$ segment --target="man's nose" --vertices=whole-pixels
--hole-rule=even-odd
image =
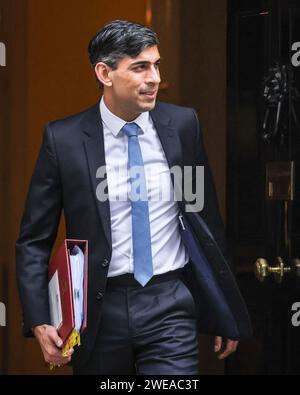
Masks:
[[[147,78],[147,82],[156,83],[154,84],[159,84],[161,82],[160,73],[158,68],[154,66],[152,66],[149,71]]]

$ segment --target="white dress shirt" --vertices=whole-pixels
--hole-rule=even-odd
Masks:
[[[174,198],[174,193],[167,161],[149,112],[143,112],[134,121],[140,128],[139,141],[144,163],[148,197],[153,267],[154,275],[160,274],[181,268],[188,262],[188,255],[182,242],[178,226],[178,218],[179,212],[178,205]],[[112,255],[108,275],[112,277],[128,273],[134,273],[133,256],[131,210],[131,203],[128,196],[131,187],[127,168],[128,160],[128,137],[120,131],[126,122],[112,113],[106,106],[102,97],[100,104],[100,110],[103,126],[108,192],[110,207],[112,246]]]

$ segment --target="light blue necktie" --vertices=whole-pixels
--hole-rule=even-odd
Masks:
[[[138,134],[140,130],[139,126],[135,123],[126,123],[122,129],[123,133],[128,136],[128,168],[130,177],[131,189],[131,202],[132,224],[133,251],[134,265],[134,277],[142,286],[146,285],[153,275],[153,271],[151,245],[151,239],[149,215],[148,199],[143,159],[138,138]]]

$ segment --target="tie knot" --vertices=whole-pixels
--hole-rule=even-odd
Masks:
[[[140,129],[139,126],[135,123],[126,123],[123,127],[122,129],[123,133],[129,137],[136,136],[138,135]]]

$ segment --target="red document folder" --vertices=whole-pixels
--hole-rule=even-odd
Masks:
[[[73,301],[73,293],[70,260],[70,252],[76,244],[84,253],[84,279],[83,283],[84,313],[84,317],[80,332],[82,332],[86,328],[87,322],[87,297],[88,275],[88,242],[85,240],[77,240],[65,239],[63,243],[49,263],[49,267],[48,271],[49,277],[49,283],[55,274],[58,279],[61,307],[61,315],[62,321],[57,330],[63,342],[63,346],[65,345],[75,326],[74,308]]]

